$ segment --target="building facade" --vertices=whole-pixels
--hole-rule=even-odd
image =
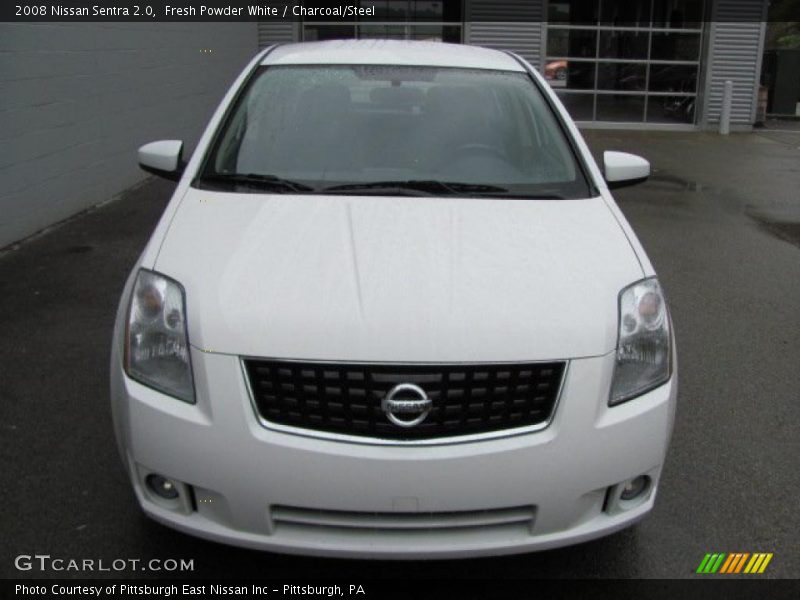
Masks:
[[[748,131],[755,121],[767,6],[767,0],[451,0],[429,1],[403,0],[367,0],[360,4],[377,7],[375,17],[348,22],[307,19],[297,23],[259,22],[259,45],[281,42],[352,38],[426,39],[479,45],[517,52],[544,73],[573,116],[582,126],[684,129],[713,129],[719,126],[725,81],[733,82],[731,129]]]
[[[108,199],[144,178],[135,161],[136,146],[158,138],[185,139],[188,152],[223,91],[256,49],[278,42],[369,37],[437,40],[488,46],[518,52],[544,73],[577,121],[584,127],[695,129],[717,129],[726,80],[733,83],[731,130],[748,130],[754,124],[768,0],[359,0],[364,7],[376,7],[376,16],[363,21],[319,20],[228,23],[0,23],[0,221],[0,249],[57,222]],[[301,0],[284,0],[293,6]]]
[[[137,146],[158,139],[184,139],[188,153],[233,78],[256,52],[257,40],[255,23],[0,23],[0,250],[55,223],[114,197],[147,176],[136,164]]]

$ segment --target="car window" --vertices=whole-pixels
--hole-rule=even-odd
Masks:
[[[514,196],[538,198],[577,198],[589,196],[589,187],[574,154],[551,109],[534,83],[526,73],[472,69],[368,65],[291,66],[262,67],[255,75],[226,120],[206,160],[199,185],[222,185],[237,191],[258,190],[260,182],[271,189],[308,193],[365,193],[390,195],[405,184],[416,191],[457,195]]]

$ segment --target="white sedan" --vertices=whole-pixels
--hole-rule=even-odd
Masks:
[[[118,310],[111,360],[111,397],[116,437],[136,495],[147,515],[178,530],[219,542],[272,551],[345,557],[440,558],[525,552],[583,542],[631,525],[652,510],[675,416],[677,381],[673,333],[664,294],[646,254],[608,190],[647,179],[648,161],[622,152],[606,152],[601,170],[558,98],[531,65],[515,54],[474,47],[420,42],[342,41],[276,46],[259,53],[228,91],[187,164],[183,162],[181,141],[147,143],[138,153],[142,168],[180,181],[152,237],[128,279]]]

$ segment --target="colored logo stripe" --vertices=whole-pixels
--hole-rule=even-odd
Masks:
[[[697,570],[697,573],[716,573],[726,555],[725,553],[717,553],[713,554],[706,554],[703,560]]]
[[[773,557],[773,553],[755,553],[752,557],[744,571],[746,573],[762,573],[765,571],[766,567]]]
[[[734,553],[729,555],[729,558],[722,567],[719,573],[728,574],[739,573],[744,566],[745,562],[750,555],[749,553]]]
[[[742,573],[749,574],[759,574],[764,572],[767,566],[773,557],[773,553],[732,553],[728,554],[724,553],[707,553],[704,557],[697,569],[696,573],[707,574],[737,574]]]
[[[737,554],[729,554],[727,560],[723,564],[721,568],[720,573],[728,573],[731,566],[736,560]]]

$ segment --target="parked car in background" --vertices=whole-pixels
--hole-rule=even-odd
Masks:
[[[545,78],[549,80],[564,81],[566,80],[567,76],[568,61],[564,60],[549,61],[545,66]]]
[[[645,252],[613,199],[609,189],[645,180],[650,163],[627,153],[607,151],[600,169],[555,93],[525,60],[513,54],[468,46],[418,42],[338,41],[272,47],[260,53],[232,85],[186,164],[180,140],[156,141],[138,150],[142,168],[180,181],[165,213],[127,281],[119,306],[111,357],[111,402],[117,441],[137,499],[148,516],[179,530],[219,542],[279,552],[373,558],[456,557],[524,552],[583,542],[632,525],[653,508],[672,428],[677,390],[675,347],[666,298]]]

